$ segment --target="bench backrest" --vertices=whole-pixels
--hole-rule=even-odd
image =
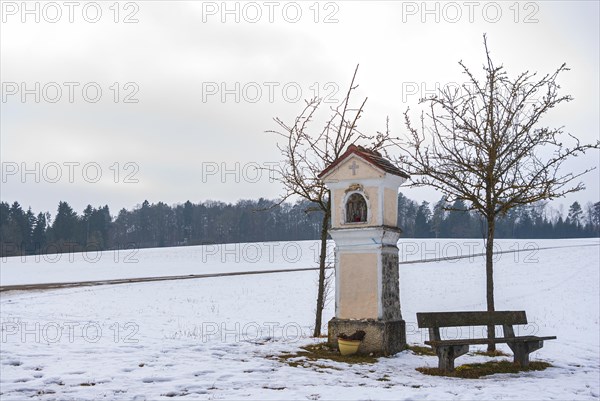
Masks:
[[[417,313],[418,328],[452,327],[465,326],[511,325],[527,324],[526,311],[511,311],[477,312],[469,311],[467,312],[445,312]]]

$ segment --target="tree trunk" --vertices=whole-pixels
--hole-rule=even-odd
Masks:
[[[488,218],[487,223],[487,232],[486,255],[486,288],[487,310],[488,312],[492,312],[495,310],[494,299],[493,264],[494,235],[495,231],[495,218]],[[488,339],[495,339],[495,326],[493,325],[488,326]],[[489,353],[496,350],[495,344],[490,342],[487,349]]]
[[[324,213],[322,222],[321,239],[321,246],[319,264],[319,273],[318,290],[316,310],[315,325],[313,336],[318,337],[321,335],[322,315],[325,299],[325,273],[326,263],[327,239],[330,217],[330,200],[327,203],[327,209]]]

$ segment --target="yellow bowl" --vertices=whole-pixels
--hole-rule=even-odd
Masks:
[[[338,345],[341,355],[352,355],[356,353],[357,352],[360,345],[361,341],[357,340],[348,340],[338,339]]]

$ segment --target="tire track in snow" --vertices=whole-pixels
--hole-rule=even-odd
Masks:
[[[0,286],[0,292],[11,291],[28,291],[48,289],[56,289],[80,287],[111,285],[149,282],[194,279],[233,276],[262,274],[292,272],[318,270],[318,266],[313,268],[276,269],[272,270],[242,271],[236,272],[211,273],[183,275],[145,277],[135,278],[113,279],[74,282],[27,284]]]

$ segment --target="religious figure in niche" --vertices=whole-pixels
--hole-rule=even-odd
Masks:
[[[365,198],[361,194],[355,193],[348,198],[346,205],[346,222],[366,222],[367,218],[367,206]]]

